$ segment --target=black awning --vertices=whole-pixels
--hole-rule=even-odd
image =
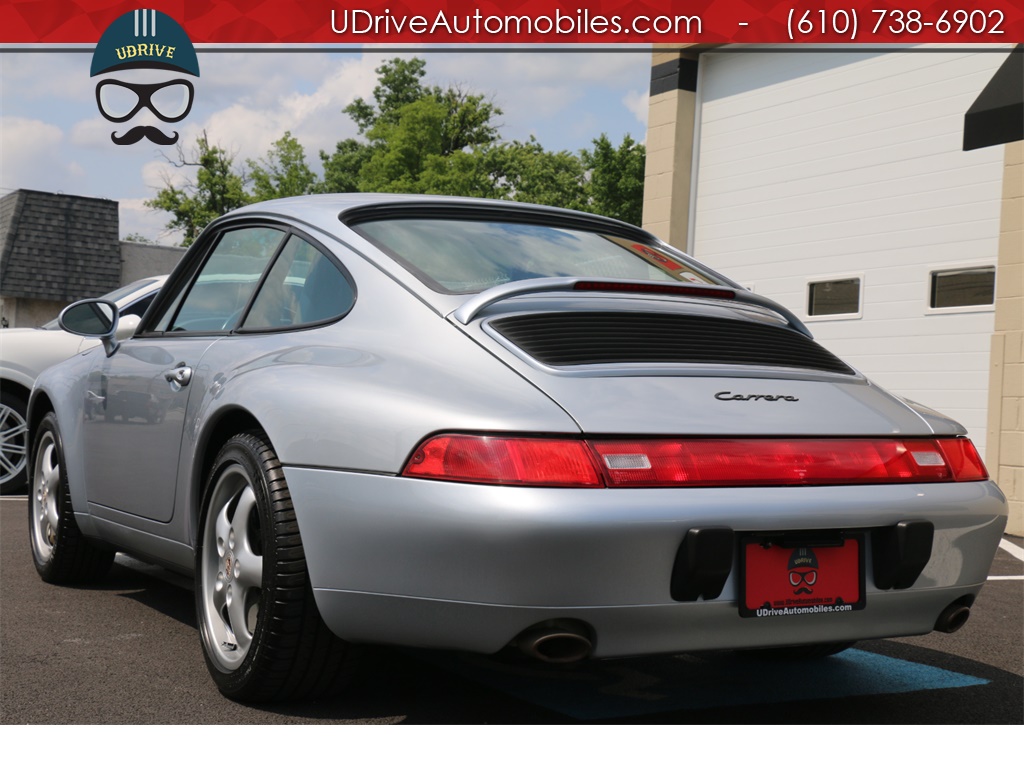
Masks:
[[[965,114],[964,119],[963,151],[1018,141],[1024,139],[1024,44],[1018,44],[997,71]]]

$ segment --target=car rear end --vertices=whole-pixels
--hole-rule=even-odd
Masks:
[[[819,345],[789,311],[741,288],[644,235],[582,221],[578,225],[642,261],[645,272],[624,274],[602,257],[592,260],[597,275],[548,274],[487,264],[495,284],[469,274],[460,287],[450,264],[412,263],[430,227],[392,234],[372,216],[354,229],[428,286],[419,291],[445,314],[450,330],[466,336],[565,411],[577,432],[478,431],[448,422],[420,438],[395,476],[354,472],[344,478],[345,512],[336,526],[324,517],[306,551],[317,566],[318,604],[329,626],[348,639],[494,652],[512,643],[551,661],[705,649],[819,645],[959,629],[983,583],[1006,522],[1006,503],[959,424],[888,394]],[[339,496],[336,478],[292,468],[289,478],[297,508],[325,509]],[[562,248],[573,222],[536,222]],[[502,232],[523,247],[536,264],[535,243],[517,227]],[[473,237],[459,235],[437,249],[468,252]],[[460,221],[474,223],[499,214],[477,210]],[[412,219],[433,224],[443,213]]]

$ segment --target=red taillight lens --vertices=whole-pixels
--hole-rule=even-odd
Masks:
[[[464,482],[507,485],[575,487],[708,487],[842,485],[970,481],[987,480],[987,472],[971,441],[965,438],[863,439],[696,438],[678,439],[594,440],[442,435],[429,439],[417,449],[403,472],[404,476]]]
[[[610,487],[841,485],[904,482],[934,482],[983,479],[987,476],[969,440],[823,439],[701,439],[673,440],[658,439],[634,441],[593,441],[593,446],[601,460]]]
[[[976,481],[987,480],[989,476],[983,462],[971,440],[964,438],[934,440],[938,445],[952,471],[955,481]]]
[[[440,435],[429,439],[416,450],[403,472],[405,476],[487,484],[541,486],[598,487],[603,485],[585,441],[574,439],[554,439],[460,435]]]

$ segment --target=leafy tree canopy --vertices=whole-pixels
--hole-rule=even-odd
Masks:
[[[249,179],[252,185],[252,200],[257,201],[309,194],[315,190],[318,182],[316,174],[311,170],[306,162],[304,149],[290,133],[286,132],[283,137],[275,141],[264,160],[257,162],[248,159]]]
[[[424,85],[425,61],[394,58],[377,68],[378,81],[370,102],[358,97],[342,111],[355,122],[361,138],[341,139],[332,153],[319,152],[322,176],[309,167],[303,147],[289,131],[276,140],[263,158],[236,165],[234,156],[202,134],[188,157],[179,146],[178,160],[167,160],[177,168],[195,168],[195,181],[176,186],[167,175],[162,189],[145,205],[172,213],[171,230],[180,231],[187,246],[213,218],[250,202],[313,193],[346,192],[384,192],[450,195],[506,199],[588,211],[640,224],[643,193],[645,148],[627,135],[617,148],[604,133],[592,142],[593,147],[577,153],[548,151],[532,136],[528,142],[502,140],[496,120],[503,113],[486,97],[453,85],[446,88]]]
[[[246,177],[234,169],[234,157],[222,148],[211,144],[204,131],[198,138],[192,152],[187,156],[179,144],[177,160],[167,159],[170,164],[178,168],[195,168],[195,181],[186,181],[177,187],[168,173],[164,177],[164,187],[158,191],[156,197],[145,202],[146,207],[170,212],[173,217],[167,229],[181,232],[183,245],[190,245],[207,224],[223,214],[249,203],[252,199],[245,189]]]

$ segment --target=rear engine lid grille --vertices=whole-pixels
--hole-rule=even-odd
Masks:
[[[803,334],[785,327],[710,316],[647,312],[553,312],[504,317],[490,321],[489,326],[541,364],[557,367],[610,364],[655,364],[659,363],[760,366],[811,369],[849,375],[855,372],[833,354]]]

